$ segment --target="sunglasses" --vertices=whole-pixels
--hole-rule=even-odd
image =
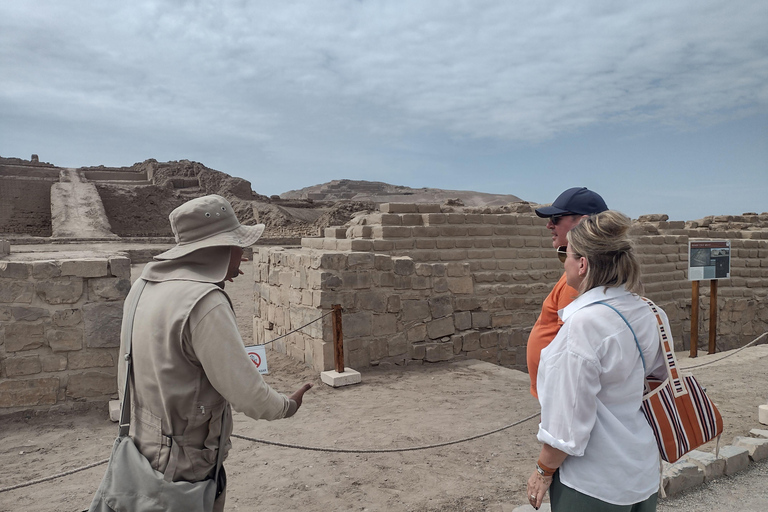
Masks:
[[[567,246],[560,246],[556,249],[558,257],[561,263],[565,263],[568,256],[567,253]]]
[[[563,217],[572,216],[577,214],[569,213],[562,213],[564,214],[559,214],[551,216],[549,219],[552,223],[552,224],[556,226]]]

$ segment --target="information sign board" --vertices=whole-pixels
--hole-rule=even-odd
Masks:
[[[252,346],[246,346],[245,348],[247,353],[249,357],[256,366],[260,374],[267,374],[268,370],[266,352],[264,345],[254,345]]]
[[[689,240],[689,254],[688,281],[695,281],[723,279],[730,279],[730,267],[731,245],[730,240]]]

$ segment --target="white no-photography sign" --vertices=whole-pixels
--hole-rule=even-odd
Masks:
[[[266,351],[264,345],[255,345],[251,346],[246,346],[245,348],[248,355],[251,360],[256,366],[260,374],[268,374],[268,368],[267,364]]]

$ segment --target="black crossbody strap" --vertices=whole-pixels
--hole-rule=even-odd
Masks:
[[[130,426],[131,398],[130,383],[132,371],[132,335],[135,315],[139,299],[147,283],[145,279],[140,279],[134,284],[136,291],[125,312],[125,317],[122,324],[121,335],[124,342],[125,350],[125,354],[119,355],[125,358],[126,363],[125,372],[125,379],[119,426],[119,436],[122,437],[128,435]]]

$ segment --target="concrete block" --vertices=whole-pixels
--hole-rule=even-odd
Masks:
[[[720,448],[719,457],[725,460],[726,463],[724,473],[726,475],[732,475],[748,467],[749,463],[749,454],[746,448],[734,446],[725,446]]]
[[[344,372],[340,373],[335,370],[332,370],[321,372],[321,381],[328,385],[335,388],[360,383],[361,381],[361,374],[353,369],[345,367]]]
[[[708,481],[723,475],[725,468],[725,459],[717,458],[714,454],[697,450],[693,450],[684,456],[687,461],[696,465],[701,468],[704,474],[705,481]]]
[[[768,430],[760,429],[751,429],[749,433],[750,437],[763,438],[768,438]]]
[[[704,483],[704,471],[697,465],[687,461],[679,461],[667,467],[664,472],[664,489],[667,495],[673,495]]]
[[[109,417],[112,422],[117,422],[120,420],[121,406],[120,401],[116,400],[109,400]]]
[[[759,406],[758,413],[758,419],[761,424],[768,425],[768,404],[764,404]]]
[[[751,461],[759,461],[768,458],[768,439],[764,439],[749,437],[738,436],[734,438],[733,445],[747,449]]]

